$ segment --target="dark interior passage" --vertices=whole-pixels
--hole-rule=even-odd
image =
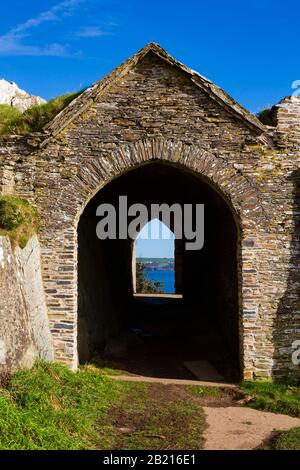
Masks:
[[[240,370],[237,259],[238,234],[235,221],[230,208],[217,191],[207,182],[178,165],[154,162],[132,170],[108,184],[91,200],[81,216],[78,228],[78,336],[79,358],[81,362],[104,358],[112,360],[122,369],[133,373],[180,378],[194,378],[184,365],[186,361],[208,360],[227,379],[236,379]],[[138,298],[133,295],[132,257],[134,244],[131,239],[99,240],[96,235],[96,226],[100,219],[96,215],[96,208],[103,203],[109,203],[117,207],[120,194],[128,196],[128,204],[142,203],[149,207],[154,203],[181,204],[204,204],[205,218],[204,247],[198,251],[185,250],[185,240],[175,240],[176,263],[175,267],[182,298]]]

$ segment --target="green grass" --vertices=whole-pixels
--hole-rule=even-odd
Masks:
[[[77,373],[73,373],[63,365],[39,362],[30,370],[23,370],[14,375],[5,388],[0,389],[0,449],[26,450],[117,449],[197,449],[202,447],[202,434],[204,427],[204,418],[202,408],[187,396],[186,399],[171,393],[171,389],[164,385],[117,381],[103,374],[101,370],[93,366],[83,366]]]
[[[254,397],[254,400],[250,401],[248,405],[249,406],[256,409],[285,414],[295,417],[300,417],[300,387],[284,384],[264,382],[245,382],[241,385],[241,389],[249,396]],[[272,440],[271,447],[277,450],[300,450],[300,428],[294,428],[286,432],[280,433],[280,435]]]
[[[266,382],[243,382],[241,385],[241,390],[254,399],[249,402],[247,406],[259,410],[270,411],[274,413],[280,413],[300,418],[300,387],[282,383]],[[283,432],[274,437],[268,444],[268,449],[281,450],[300,450],[300,428],[293,428],[288,431]]]
[[[273,445],[274,449],[277,450],[300,450],[300,427],[298,427],[290,430],[281,434],[281,435],[274,440]]]
[[[130,392],[130,399],[128,402],[128,394],[125,394],[124,399],[115,406],[111,412],[112,419],[128,431],[119,436],[116,448],[120,449],[129,450],[141,449],[164,450],[170,449],[175,450],[186,449],[193,450],[202,449],[204,441],[203,436],[203,432],[205,428],[205,418],[202,408],[193,400],[188,397],[173,395],[172,387],[164,385],[152,384],[141,384],[135,389],[133,395],[133,383],[127,382]]]
[[[83,92],[81,91],[60,96],[53,99],[47,103],[33,107],[22,113],[11,107],[2,105],[0,108],[0,137],[3,137],[14,134],[26,135],[32,132],[37,132],[42,130],[44,126],[48,123],[77,97]]]
[[[0,449],[89,449],[98,446],[109,446],[112,435],[112,430],[105,418],[105,414],[111,400],[115,399],[117,388],[111,386],[110,382],[106,380],[95,370],[86,369],[74,374],[62,365],[54,364],[38,363],[31,371],[25,370],[18,373],[14,376],[6,390],[2,390],[0,394]]]
[[[0,196],[0,235],[5,236],[9,236],[12,242],[13,246],[19,245],[22,249],[26,246],[27,242],[32,235],[37,232],[39,228],[37,211],[31,206],[29,202],[21,198],[13,196]]]
[[[247,405],[256,409],[278,413],[287,414],[296,417],[300,417],[300,388],[295,386],[284,384],[265,382],[245,382],[241,385],[241,389],[248,395],[255,398]]]
[[[19,111],[15,108],[8,105],[0,104],[0,136],[5,129],[9,129],[17,120],[21,118],[22,115],[20,111]]]

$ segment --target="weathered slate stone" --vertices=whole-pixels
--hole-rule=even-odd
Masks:
[[[39,244],[35,235],[29,241],[23,251],[19,248],[12,250],[10,240],[6,237],[0,237],[0,350],[0,372],[12,372],[21,367],[31,367],[35,359],[53,360],[53,351],[44,292],[42,282]]]

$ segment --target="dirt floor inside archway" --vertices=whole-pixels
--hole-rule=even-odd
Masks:
[[[236,370],[228,367],[230,360],[222,349],[223,345],[221,334],[219,338],[209,322],[194,321],[190,310],[194,307],[188,305],[180,295],[135,295],[132,304],[132,308],[128,320],[128,326],[127,331],[110,343],[108,348],[106,348],[104,357],[125,374],[147,377],[168,378],[187,380],[196,380],[212,382],[234,382],[238,380],[238,374]],[[215,344],[212,352],[211,343]]]

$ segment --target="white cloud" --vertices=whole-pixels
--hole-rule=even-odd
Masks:
[[[41,25],[42,23],[54,21],[58,19],[58,14],[68,13],[77,6],[87,0],[66,0],[57,4],[50,9],[39,14],[37,17],[29,19],[25,22],[13,28],[9,31],[8,35],[18,35],[23,33],[27,30]]]
[[[43,46],[29,45],[24,43],[23,39],[30,36],[30,30],[44,24],[42,23],[57,21],[62,16],[69,15],[75,7],[87,0],[64,0],[54,6],[50,9],[41,13],[36,18],[31,18],[9,30],[6,34],[0,36],[0,55],[5,56],[19,55],[36,56],[69,56],[67,47],[61,44],[55,43]]]
[[[53,43],[45,46],[25,45],[17,38],[7,37],[0,37],[0,56],[58,56],[56,57],[68,56],[69,52],[67,47],[61,44],[57,43]]]
[[[94,26],[87,26],[89,27],[84,27],[82,28],[74,34],[75,37],[80,38],[93,38],[100,37],[108,35],[112,34],[111,33],[103,31],[100,27]]]

